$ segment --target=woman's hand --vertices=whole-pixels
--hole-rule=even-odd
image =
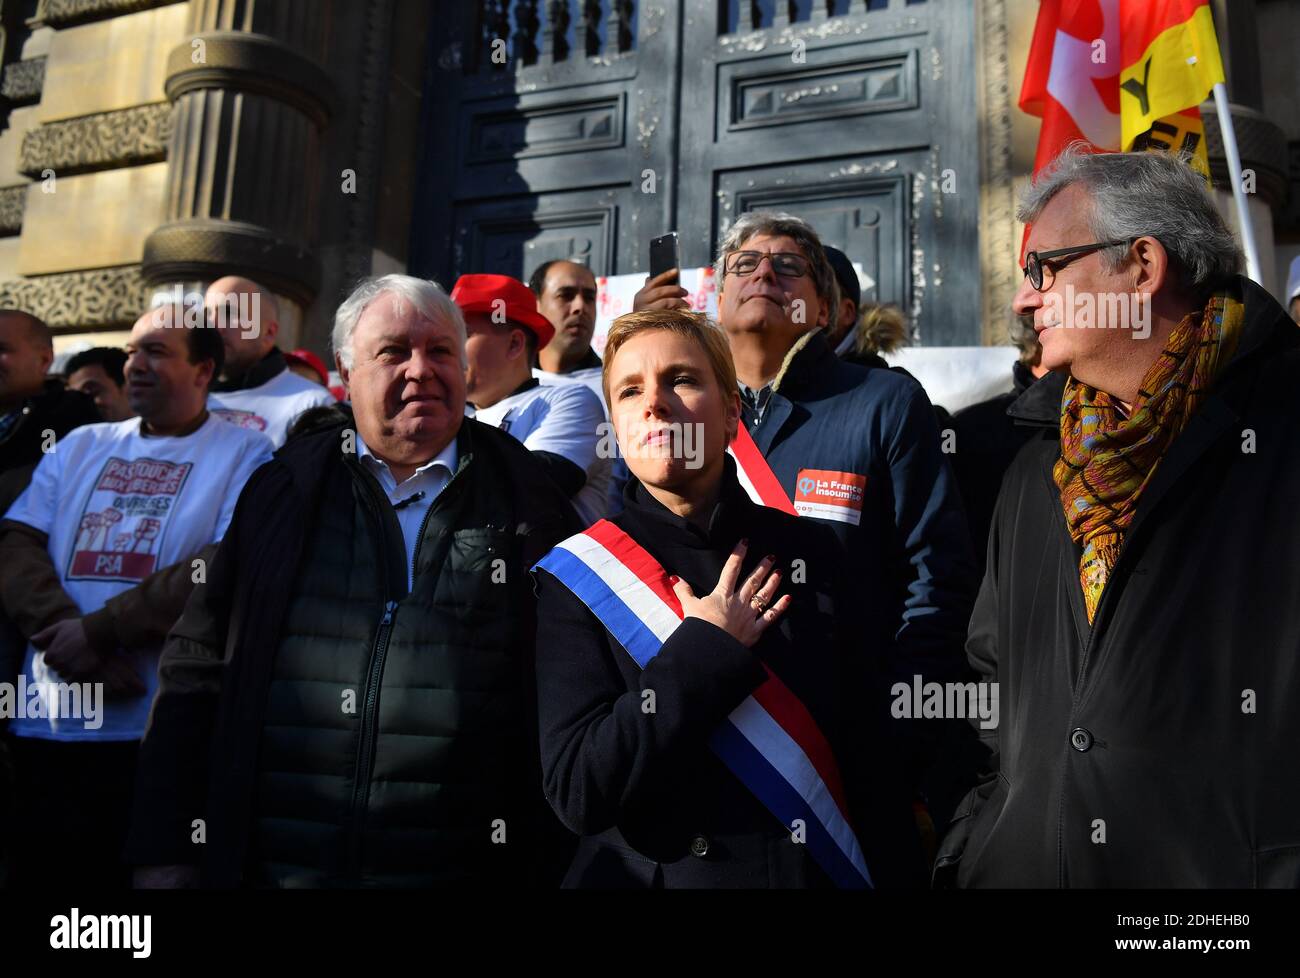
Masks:
[[[737,589],[743,559],[747,549],[747,541],[742,540],[733,550],[726,562],[713,592],[701,598],[696,597],[689,584],[675,577],[671,579],[672,586],[681,603],[685,617],[699,617],[719,627],[748,648],[752,648],[766,629],[780,618],[792,600],[788,593],[773,605],[772,600],[780,585],[780,573],[773,570],[774,556],[765,557]]]

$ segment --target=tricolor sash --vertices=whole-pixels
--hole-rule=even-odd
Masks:
[[[789,497],[782,488],[779,481],[746,428],[743,419],[738,425],[737,435],[726,449],[736,460],[738,480],[755,503],[777,509],[792,515],[798,515]]]
[[[708,745],[759,800],[792,832],[800,820],[811,855],[837,885],[844,888],[871,888],[872,880],[850,822],[841,779],[831,748],[803,703],[766,666],[768,679],[740,704],[711,736]],[[550,572],[588,607],[642,669],[651,661],[683,619],[683,611],[663,566],[614,523],[603,520],[560,544],[535,565]]]

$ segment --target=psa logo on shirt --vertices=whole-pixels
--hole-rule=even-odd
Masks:
[[[158,570],[158,555],[169,518],[192,467],[192,463],[175,463],[145,458],[128,460],[113,457],[107,461],[82,511],[66,579],[130,582],[138,582]]]

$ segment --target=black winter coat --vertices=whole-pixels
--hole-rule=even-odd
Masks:
[[[1027,365],[1017,362],[1013,365],[1013,390],[967,407],[952,416],[951,425],[955,435],[955,451],[949,456],[966,510],[977,566],[982,571],[986,560],[989,529],[1003,477],[1021,448],[1036,431],[1033,427],[1017,424],[1007,413],[1012,403],[1034,383],[1035,378]]]
[[[141,750],[129,860],[138,866],[201,862],[203,885],[342,886],[555,885],[573,847],[541,797],[532,680],[534,605],[527,568],[578,526],[571,508],[528,451],[508,436],[466,418],[458,435],[459,468],[426,515],[412,591],[407,592],[406,552],[395,516],[373,477],[342,451],[345,422],[294,439],[249,479],[205,582],[196,588],[161,655],[159,692]],[[191,840],[194,818],[205,820],[207,842],[197,847]]]
[[[988,775],[966,798],[941,849],[935,877],[969,887],[1300,887],[1300,553],[1300,330],[1262,288],[1238,279],[1247,314],[1237,352],[1154,472],[1090,628],[1079,582],[1079,549],[1069,534],[1051,470],[1060,453],[1058,429],[1063,378],[1049,374],[1014,404],[1012,415],[1041,429],[1007,473],[994,518],[987,571],[972,619],[967,654],[984,679],[1000,683],[1000,725],[984,738],[990,753]]]
[[[749,538],[745,575],[767,554],[775,554],[793,604],[780,623],[768,630],[752,650],[701,618],[687,618],[643,671],[590,611],[547,571],[539,570],[538,693],[545,794],[567,828],[583,836],[565,886],[606,888],[801,887],[831,885],[811,856],[711,751],[706,740],[726,716],[765,680],[764,662],[800,697],[831,744],[844,778],[851,816],[877,886],[915,884],[922,867],[906,778],[894,767],[898,755],[885,747],[888,707],[882,688],[883,661],[850,634],[853,622],[834,613],[842,559],[827,527],[752,503],[736,479],[734,465],[728,457],[723,496],[704,530],[669,512],[632,479],[624,491],[625,510],[613,521],[700,596],[713,591],[727,556],[741,537]],[[807,579],[797,583],[789,571],[793,559],[803,560]],[[643,710],[647,689],[654,692],[654,712]]]
[[[9,508],[26,487],[36,466],[42,458],[46,431],[52,431],[56,439],[61,438],[70,431],[85,424],[99,423],[101,419],[92,399],[81,392],[68,389],[58,379],[50,379],[45,382],[41,393],[31,398],[22,408],[22,416],[0,441],[0,516]]]
[[[28,486],[35,468],[43,456],[42,448],[48,431],[52,431],[56,440],[81,425],[99,423],[101,419],[92,399],[81,392],[68,389],[58,379],[47,379],[41,392],[22,406],[22,416],[0,441],[0,517],[4,514]],[[0,682],[14,682],[22,663],[27,640],[6,616],[0,611]]]

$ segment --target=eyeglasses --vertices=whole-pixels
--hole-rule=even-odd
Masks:
[[[1031,251],[1026,254],[1026,263],[1022,270],[1036,291],[1042,291],[1044,287],[1044,269],[1045,265],[1052,273],[1053,277],[1058,271],[1079,258],[1101,249],[1114,246],[1131,244],[1134,239],[1126,239],[1094,243],[1086,245],[1060,249],[1044,252]]]
[[[771,253],[752,251],[737,251],[728,256],[726,266],[726,273],[747,276],[753,274],[765,258],[769,259],[774,273],[779,276],[789,278],[803,277],[810,272],[810,262],[804,256],[794,253]]]

